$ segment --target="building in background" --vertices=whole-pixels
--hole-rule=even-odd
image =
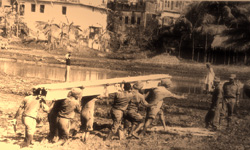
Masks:
[[[138,27],[145,28],[147,24],[148,21],[153,17],[155,17],[156,13],[156,3],[150,1],[140,0],[130,0],[125,1],[119,0],[113,0],[115,1],[110,1],[108,4],[108,8],[112,10],[114,14],[115,13],[119,13],[119,21],[116,20],[114,26],[114,30],[117,32],[124,32],[129,27]]]
[[[191,1],[192,0],[161,0],[162,2],[161,16],[161,20],[162,26],[169,26],[174,24],[177,19],[181,16],[181,14],[186,7]]]

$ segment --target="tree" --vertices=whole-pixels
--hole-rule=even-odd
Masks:
[[[175,36],[178,37],[179,37],[178,56],[180,58],[181,45],[182,45],[183,40],[187,39],[191,37],[192,23],[184,17],[180,17],[180,18],[176,20],[176,22],[174,26],[174,30],[173,31]]]
[[[61,27],[57,24],[53,23],[53,20],[48,20],[48,22],[41,21],[37,21],[37,28],[41,30],[44,34],[45,35],[46,35],[49,47],[48,47],[50,51],[51,47],[51,45],[53,50],[55,46],[54,43],[57,37],[55,34],[55,32],[57,32],[60,28]]]
[[[245,56],[244,58],[244,62],[246,65],[247,61],[247,55],[250,50],[250,30],[249,28],[250,24],[250,20],[248,17],[244,17],[242,18],[238,18],[237,21],[237,28],[231,28],[223,33],[224,35],[228,36],[228,39],[224,42],[234,49],[238,51],[243,52]]]

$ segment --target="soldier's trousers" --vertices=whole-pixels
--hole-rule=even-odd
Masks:
[[[236,102],[236,98],[225,98],[225,102],[223,108],[224,106],[224,110],[227,110],[227,118],[228,122],[231,122],[234,110],[234,109]]]
[[[57,116],[59,117],[57,117],[57,121],[58,133],[59,139],[66,140],[69,138],[70,128],[70,119],[65,118]]]

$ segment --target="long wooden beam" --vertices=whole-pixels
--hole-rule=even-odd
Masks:
[[[87,81],[71,82],[60,83],[50,84],[44,84],[38,85],[33,88],[37,89],[40,88],[45,90],[46,92],[45,96],[47,101],[48,100],[57,100],[64,99],[66,98],[69,91],[73,88],[79,88],[84,87],[83,92],[83,96],[105,95],[107,94],[114,93],[121,89],[122,83],[128,82],[132,84],[136,82],[137,81],[142,81],[144,84],[144,89],[148,89],[156,87],[161,79],[167,79],[171,78],[171,76],[167,74],[156,74],[154,75],[137,76],[131,77],[127,77],[117,78],[98,80]]]

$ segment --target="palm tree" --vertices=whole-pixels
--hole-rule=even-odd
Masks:
[[[225,47],[226,48],[230,48],[239,52],[243,52],[244,54],[244,61],[245,65],[247,63],[248,55],[247,55],[250,50],[249,48],[250,44],[250,28],[249,30],[250,22],[250,10],[249,12],[250,4],[248,3],[241,3],[236,6],[234,10],[235,12],[235,16],[233,20],[231,20],[231,22],[232,26],[227,30],[226,29],[223,33],[223,35],[228,37],[228,38],[224,43],[229,46]]]
[[[244,52],[245,57],[244,58],[244,62],[246,65],[247,61],[247,54],[250,50],[249,48],[250,46],[250,28],[249,30],[250,23],[250,19],[248,18],[240,18],[242,19],[238,19],[238,24],[237,28],[232,28],[224,32],[224,35],[228,36],[228,38],[225,42],[226,44],[230,44],[231,47],[236,50],[242,52]]]
[[[47,22],[41,21],[37,21],[37,28],[42,30],[47,37],[48,45],[49,43],[49,51],[51,47],[52,42],[53,43],[52,47],[54,50],[54,41],[56,38],[54,34],[56,31],[60,29],[60,26],[57,24],[53,23],[53,20],[50,21],[50,20]]]
[[[180,53],[183,40],[190,38],[191,34],[192,27],[192,23],[183,16],[184,17],[181,17],[177,19],[175,24],[174,27],[173,31],[175,36],[179,36],[180,40],[179,38],[179,45],[178,56],[180,59]]]
[[[234,26],[235,22],[235,16],[232,14],[239,14],[236,12],[240,9],[237,8],[238,4],[238,2],[222,2],[215,1],[211,2],[196,2],[191,4],[187,9],[185,16],[192,24],[193,25],[192,32],[192,60],[194,59],[195,39],[195,35],[201,36],[205,37],[204,51],[205,53],[204,58],[204,62],[206,62],[207,56],[208,48],[210,45],[210,43],[208,43],[208,37],[212,37],[216,35],[220,34],[227,28]]]

